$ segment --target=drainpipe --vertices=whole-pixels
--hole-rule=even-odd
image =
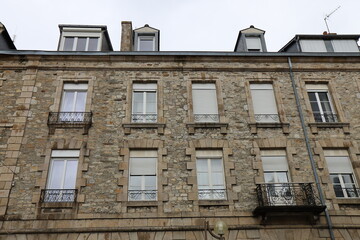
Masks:
[[[291,58],[289,57],[288,56],[288,61],[290,77],[292,84],[293,89],[295,96],[297,107],[299,114],[303,132],[306,144],[307,151],[310,159],[312,169],[315,179],[316,186],[319,194],[320,200],[322,205],[325,206],[325,201],[324,197],[320,183],[318,173],[317,174],[315,163],[311,149],[311,145],[310,144],[307,130],[302,109],[300,102],[299,96],[293,74]],[[331,240],[335,240],[332,223],[327,207],[325,209],[325,214],[327,222]]]

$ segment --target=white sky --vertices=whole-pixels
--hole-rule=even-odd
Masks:
[[[320,34],[327,29],[323,17],[341,5],[340,9],[333,14],[328,21],[331,32],[335,32],[339,34],[360,34],[360,22],[358,16],[360,8],[360,0],[104,0],[100,1],[96,0],[0,0],[1,15],[0,20],[6,27],[11,36],[16,35],[15,44],[18,50],[56,50],[59,38],[58,24],[70,24],[107,25],[110,37],[114,50],[118,52],[120,45],[121,21],[132,21],[134,29],[147,24],[160,30],[160,51],[233,51],[239,30],[247,28],[251,25],[266,31],[265,35],[268,51],[277,51],[289,41],[296,34]]]

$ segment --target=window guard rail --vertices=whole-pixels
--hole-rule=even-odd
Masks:
[[[197,122],[205,122],[203,123],[210,122],[219,122],[219,114],[194,114],[194,121]]]
[[[277,114],[254,114],[254,115],[256,122],[279,122],[279,115]]]
[[[50,203],[69,202],[76,202],[77,196],[77,189],[43,189],[42,191],[41,189],[40,202],[46,203]]]
[[[49,115],[48,120],[48,124],[51,125],[55,124],[56,125],[60,124],[69,125],[82,125],[91,124],[92,118],[92,112],[50,112]]]
[[[129,201],[152,201],[157,200],[157,190],[128,190],[128,197]]]
[[[338,118],[337,114],[331,113],[322,113],[324,114],[318,113],[313,113],[315,121],[316,122],[338,122]]]
[[[227,198],[226,193],[226,189],[198,189],[198,196],[199,200],[226,200]]]
[[[157,114],[132,114],[131,117],[132,122],[137,123],[156,123],[157,121]]]
[[[256,190],[259,206],[287,206],[291,205],[296,206],[320,206],[320,199],[316,193],[312,183],[267,183],[265,184],[256,184]]]

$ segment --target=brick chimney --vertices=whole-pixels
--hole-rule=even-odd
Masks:
[[[133,51],[133,43],[132,45],[133,39],[133,35],[132,22],[130,21],[122,21],[121,23],[122,27],[121,40],[121,44],[120,51]]]

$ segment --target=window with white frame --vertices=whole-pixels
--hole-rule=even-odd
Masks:
[[[262,49],[261,40],[259,36],[247,36],[246,39],[247,50],[250,52],[262,52]]]
[[[150,123],[157,122],[157,83],[133,83],[132,110],[132,122],[137,122]]]
[[[128,196],[129,201],[153,201],[157,200],[157,151],[153,150],[143,151],[130,151],[129,181]]]
[[[279,117],[276,102],[273,88],[272,84],[250,84],[250,88],[251,92],[252,100],[254,111],[254,115],[256,122],[279,122]]]
[[[202,151],[196,151],[196,166],[197,172],[198,194],[199,200],[226,200],[226,191],[224,175],[224,170],[222,156],[222,151],[212,150],[206,150]]]
[[[192,86],[193,109],[194,118],[195,122],[219,122],[218,105],[217,98],[216,87],[215,83],[193,83]]]
[[[44,192],[43,201],[46,202],[73,202],[75,199],[76,189],[75,191],[77,172],[79,155],[80,151],[78,150],[53,150],[51,154],[51,160],[49,168],[46,189]]]
[[[138,35],[138,47],[137,51],[155,51],[155,36],[151,35]]]
[[[98,51],[99,49],[99,37],[64,37],[63,50],[64,51]]]
[[[269,201],[273,205],[290,205],[294,204],[294,195],[291,187],[289,184],[290,180],[288,172],[288,165],[285,150],[261,150],[261,158],[263,166],[264,176],[265,181],[266,185],[266,189]]]
[[[65,122],[69,121],[74,122],[80,122],[84,120],[86,101],[88,85],[87,83],[65,83],[63,87],[63,92],[60,109],[59,120]]]
[[[320,39],[315,39],[311,40],[300,40],[300,44],[302,52],[327,52],[327,51],[324,40]]]
[[[341,198],[360,198],[360,191],[357,184],[354,174],[352,166],[347,150],[324,150],[324,153],[328,168],[330,176],[332,182],[336,197]]]
[[[311,106],[314,118],[316,122],[338,122],[338,119],[334,108],[332,103],[327,84],[307,84],[306,86],[308,94],[309,99]]]
[[[334,51],[335,52],[359,52],[359,48],[356,41],[354,40],[349,40],[351,39],[345,40],[347,39],[344,39],[340,40],[331,40]]]

